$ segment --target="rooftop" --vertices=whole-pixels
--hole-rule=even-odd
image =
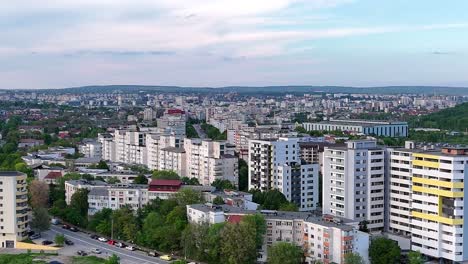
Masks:
[[[0,171],[0,177],[13,176],[11,177],[15,176],[14,177],[18,176],[22,176],[27,175],[23,173],[18,171]]]

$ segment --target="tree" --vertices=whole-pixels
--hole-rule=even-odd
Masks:
[[[200,203],[203,201],[202,196],[200,191],[198,191],[191,189],[190,189],[185,188],[180,190],[180,191],[176,193],[175,198],[178,204],[182,206],[186,206],[187,205]]]
[[[297,246],[290,243],[284,242],[277,242],[271,246],[268,250],[268,264],[294,264],[301,263],[304,255],[303,251]]]
[[[200,184],[197,178],[194,178],[182,177],[182,179],[181,179],[183,183],[183,184],[188,185],[200,185]]]
[[[139,174],[133,181],[134,184],[148,184],[148,178],[143,174]]]
[[[155,179],[163,179],[176,180],[180,180],[180,177],[176,172],[167,170],[155,170],[152,175],[152,178]]]
[[[369,231],[368,226],[367,228],[368,221],[364,220],[360,222],[359,225],[359,231],[365,232],[368,233]]]
[[[239,178],[238,176],[239,183],[238,181],[239,190],[242,191],[247,191],[248,189],[248,166],[246,162],[244,160],[240,159],[239,158],[238,167],[238,172]]]
[[[39,181],[37,180],[33,180],[29,185],[29,195],[30,199],[29,200],[32,208],[37,208],[41,207],[43,208],[47,208],[49,201],[49,185],[48,185],[44,182]]]
[[[31,222],[31,228],[41,232],[49,229],[50,225],[50,219],[48,214],[47,209],[40,207],[39,208],[35,208],[33,211],[33,218]]]
[[[216,196],[214,200],[213,198],[213,204],[217,205],[221,205],[224,204],[224,201],[222,197],[218,196]]]
[[[275,189],[276,190],[271,190],[264,192],[259,191],[261,190],[252,190],[251,192],[253,195],[253,202],[257,203],[261,205],[262,209],[271,210],[278,210],[283,204],[287,204],[288,202],[285,196],[279,191]]]
[[[236,188],[229,180],[221,179],[216,179],[211,185],[217,189],[218,190],[223,190],[227,189],[232,190],[236,190]]]
[[[345,254],[344,260],[344,264],[365,264],[365,262],[361,256],[357,253],[347,253],[349,254]]]
[[[89,190],[85,189],[79,189],[72,195],[70,203],[70,208],[72,208],[76,210],[79,214],[83,216],[87,216],[88,214],[88,210],[89,206],[88,201],[88,196]]]
[[[64,245],[65,241],[65,236],[62,234],[57,234],[55,237],[54,241],[57,246],[62,247]]]
[[[399,263],[401,250],[400,249],[396,242],[383,237],[379,237],[372,240],[369,249],[369,256],[372,264],[388,264]]]
[[[112,254],[112,256],[108,258],[105,262],[105,264],[118,264],[120,263],[120,259],[116,254]]]
[[[423,264],[424,262],[424,260],[421,253],[418,251],[410,251],[408,254],[408,263],[411,264]]]
[[[253,227],[255,231],[255,239],[257,248],[261,247],[263,243],[263,238],[266,232],[266,222],[264,217],[260,214],[254,214],[252,215],[247,215],[242,218],[242,222],[248,224],[248,225]]]
[[[135,216],[130,206],[124,206],[119,209],[114,211],[112,215],[112,218],[114,222],[114,236],[115,238],[124,240],[131,241],[135,240],[138,232],[138,225],[137,227]]]
[[[294,212],[298,211],[298,206],[296,204],[289,202],[287,203],[281,204],[279,210],[282,211],[290,211]]]
[[[102,160],[96,165],[96,169],[102,169],[109,170],[109,166],[107,164],[104,160]]]
[[[221,262],[229,264],[248,264],[256,262],[257,252],[257,248],[255,239],[255,235],[256,231],[254,226],[248,224],[248,223],[242,221],[237,224],[233,224],[229,223],[225,225],[221,232]]]
[[[122,182],[118,178],[114,176],[112,177],[108,177],[106,181],[108,184],[114,184]]]

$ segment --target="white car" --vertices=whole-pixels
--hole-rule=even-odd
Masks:
[[[107,242],[108,240],[107,239],[103,237],[99,237],[98,240],[101,242]]]
[[[96,248],[94,248],[94,250],[93,248],[91,252],[95,254],[101,254],[102,252],[100,249]]]
[[[136,248],[132,246],[128,246],[124,248],[131,251],[135,251],[136,249]]]

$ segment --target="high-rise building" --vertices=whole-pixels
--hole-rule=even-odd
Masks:
[[[464,181],[468,175],[468,148],[454,147],[444,147],[440,149],[421,149],[413,148],[413,144],[407,143],[405,148],[389,149],[390,192],[389,197],[389,231],[402,246],[410,246],[411,250],[420,252],[425,255],[443,260],[458,262],[468,261],[468,242],[467,231],[468,226],[466,212],[468,208],[467,200],[463,198],[465,194]]]
[[[326,147],[324,152],[323,165],[323,213],[360,221],[366,221],[368,229],[372,232],[376,232],[383,231],[384,227],[385,183],[385,150],[377,145],[375,140],[357,140],[353,141],[348,141],[346,147]]]
[[[319,166],[317,163],[313,164],[306,164],[300,157],[300,151],[298,138],[278,138],[280,139],[262,140],[249,140],[249,159],[248,163],[249,169],[249,189],[257,189],[264,191],[276,189],[285,195],[288,200],[295,203],[301,211],[306,211],[315,209],[318,202],[318,184]]]
[[[30,210],[28,206],[27,184],[26,181],[27,176],[23,173],[14,171],[0,171],[0,248],[12,248],[16,247],[16,242],[21,241],[27,237],[27,232],[29,227],[30,215]]]

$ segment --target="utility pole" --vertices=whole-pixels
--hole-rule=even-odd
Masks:
[[[114,220],[112,215],[111,220],[111,240],[113,240],[114,228]]]

